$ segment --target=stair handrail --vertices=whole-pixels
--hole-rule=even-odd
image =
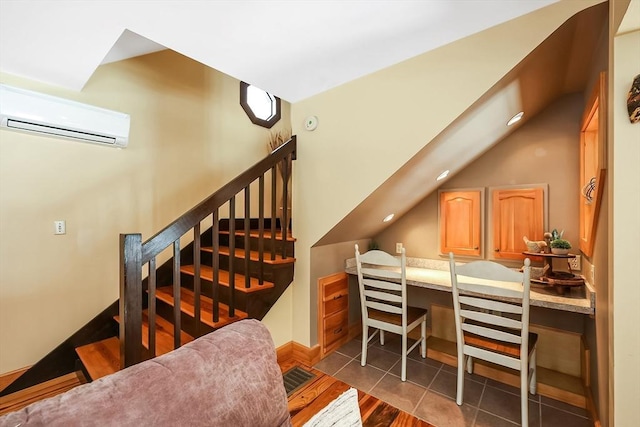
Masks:
[[[155,257],[171,245],[179,249],[179,239],[189,231],[200,225],[201,221],[213,214],[222,206],[231,201],[257,179],[262,178],[270,169],[274,178],[277,165],[287,165],[287,159],[296,160],[297,141],[295,136],[274,150],[264,158],[223,186],[211,195],[143,243],[139,233],[120,234],[120,297],[119,301],[120,321],[120,357],[121,369],[142,361],[142,316],[143,294],[142,269],[145,264],[151,263],[155,266]],[[285,205],[281,239],[286,240],[288,222],[287,209]],[[287,183],[290,172],[285,166],[283,193],[283,201],[287,200]],[[176,329],[176,347],[180,345],[180,327],[178,318],[175,325]],[[260,205],[260,220],[262,224],[263,205]],[[272,215],[272,230],[274,230],[275,219]],[[179,311],[179,299],[174,302]],[[275,187],[275,182],[273,177],[272,194]],[[272,212],[275,212],[275,206],[272,202]],[[275,200],[274,193],[271,200]],[[272,233],[272,240],[276,233]],[[148,274],[152,274],[151,267]]]

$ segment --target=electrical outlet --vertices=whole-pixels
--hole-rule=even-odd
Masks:
[[[569,258],[568,262],[569,262],[570,269],[573,271],[577,271],[581,270],[581,256],[576,254],[575,258]]]
[[[54,234],[57,235],[61,235],[66,234],[66,222],[63,220],[58,220],[54,221]]]
[[[403,247],[402,243],[396,243],[396,252],[397,254],[401,254],[402,253],[402,249]]]

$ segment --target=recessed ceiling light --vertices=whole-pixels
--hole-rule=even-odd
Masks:
[[[521,111],[515,115],[508,121],[507,126],[510,126],[514,124],[520,120],[523,116],[524,114],[525,113]]]
[[[449,170],[445,170],[435,179],[438,181],[439,181],[447,177],[450,171]]]
[[[383,219],[383,222],[387,222],[393,219],[394,215],[393,213],[388,215]]]

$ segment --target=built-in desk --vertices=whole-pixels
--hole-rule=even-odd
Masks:
[[[589,394],[585,390],[585,385],[588,381],[588,349],[582,335],[583,315],[592,316],[595,312],[595,290],[586,280],[584,286],[572,288],[561,295],[551,286],[532,284],[530,297],[531,311],[531,330],[539,334],[537,363],[538,367],[538,394],[564,401],[573,405],[586,408]],[[451,293],[451,283],[448,261],[411,258],[407,258],[407,279],[409,304],[429,309],[429,325],[430,335],[427,345],[429,357],[451,365],[456,365],[455,330],[451,297],[445,293]],[[478,361],[476,373],[519,387],[519,377],[494,366],[487,366]],[[353,283],[357,283],[355,257],[346,261],[345,272],[352,276]],[[520,285],[513,283],[504,283],[504,287],[516,287]],[[358,303],[359,299],[357,295],[353,295],[351,301]],[[358,288],[351,287],[351,292]]]
[[[591,315],[595,314],[595,292],[590,284],[585,281],[585,285],[581,287],[574,287],[561,295],[551,286],[531,284],[530,301],[531,306],[534,306]],[[407,258],[407,285],[447,292],[451,292],[451,282],[448,261]],[[355,258],[347,260],[345,272],[356,275]],[[504,286],[511,286],[505,282]]]

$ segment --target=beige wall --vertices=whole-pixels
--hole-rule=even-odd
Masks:
[[[626,98],[634,77],[640,74],[640,30],[615,37],[613,48],[613,62],[614,72],[611,87],[611,134],[613,142],[609,152],[613,156],[609,160],[611,180],[609,184],[612,210],[609,232],[612,267],[608,278],[612,284],[610,301],[612,318],[613,342],[611,360],[613,367],[613,383],[612,398],[614,402],[612,425],[623,427],[637,425],[640,414],[640,342],[638,328],[640,324],[640,284],[640,243],[640,123],[630,124],[626,107]]]
[[[131,114],[130,146],[122,150],[70,141],[31,135],[2,129],[0,133],[0,374],[33,364],[119,297],[118,233],[141,232],[144,240],[158,231],[230,179],[265,156],[268,131],[251,123],[239,105],[239,81],[170,51],[165,51],[100,67],[81,92],[65,91],[5,74],[0,76],[0,82]],[[67,235],[53,236],[53,220],[67,220]],[[279,126],[290,124],[289,105],[283,102],[283,118]],[[290,328],[287,323],[284,339],[290,340]]]

